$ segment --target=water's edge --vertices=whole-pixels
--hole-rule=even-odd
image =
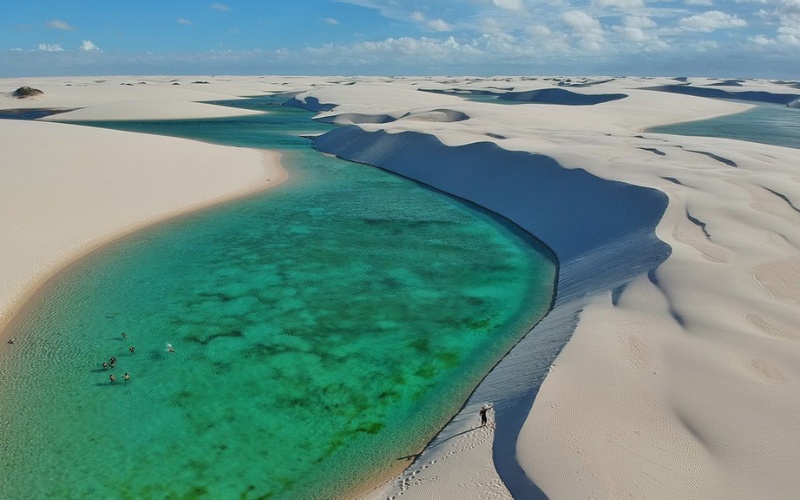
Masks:
[[[446,146],[433,136],[415,132],[396,133],[368,132],[356,126],[346,126],[314,139],[318,149],[345,159],[369,164],[415,180],[476,204],[510,221],[538,239],[553,252],[559,265],[556,291],[549,313],[524,336],[493,368],[475,389],[460,410],[429,444],[428,449],[449,439],[460,430],[452,422],[486,401],[494,402],[497,426],[494,459],[497,473],[516,499],[541,498],[543,494],[515,460],[516,439],[550,365],[572,335],[580,312],[591,296],[623,286],[632,279],[656,267],[670,255],[671,248],[655,236],[655,228],[667,208],[667,196],[656,190],[597,178],[582,170],[565,170],[551,159],[540,155],[507,151],[492,143],[480,143],[457,147]],[[603,210],[575,202],[579,199],[598,198],[611,201]],[[586,234],[587,228],[602,228],[602,234]],[[496,165],[503,165],[507,170],[497,172]],[[452,168],[445,172],[439,165],[448,165]],[[568,184],[571,190],[558,189]]]

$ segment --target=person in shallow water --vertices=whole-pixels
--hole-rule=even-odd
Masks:
[[[480,419],[481,421],[481,427],[482,427],[486,426],[488,419],[487,413],[491,407],[489,404],[484,404],[481,408],[479,412]]]
[[[114,374],[110,374],[109,376],[109,380],[111,384],[115,383],[116,379]]]
[[[125,382],[128,382],[130,378],[130,376],[128,372],[125,372],[123,378]]]
[[[108,363],[103,361],[102,366],[104,370],[108,369]]]
[[[133,354],[134,354],[135,350],[135,348],[132,344],[129,348],[130,353]]]

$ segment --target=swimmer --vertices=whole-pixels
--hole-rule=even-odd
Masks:
[[[168,343],[166,344],[167,350],[168,352],[173,353],[175,352],[173,347],[172,344]]]
[[[134,354],[135,350],[135,348],[132,344],[129,348],[130,353],[133,354]]]
[[[109,364],[111,368],[114,368],[116,363],[116,359],[117,358],[113,357],[109,360]]]
[[[128,382],[130,378],[130,376],[128,372],[125,372],[123,378],[125,382]]]
[[[106,370],[108,369],[108,364],[107,362],[103,362],[102,365],[103,369]]]
[[[127,337],[127,335],[124,331],[121,335],[123,339],[126,339]]]
[[[110,374],[109,379],[111,384],[115,383],[116,379],[114,375],[115,374]]]

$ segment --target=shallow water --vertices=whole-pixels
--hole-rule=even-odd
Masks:
[[[706,136],[727,138],[795,148],[800,148],[800,109],[791,108],[779,105],[761,104],[750,110],[740,113],[705,120],[661,126],[648,129],[648,132],[695,136]]]
[[[281,148],[289,157],[290,180],[265,194],[164,223],[112,244],[61,273],[30,305],[11,332],[17,343],[0,347],[0,498],[333,498],[395,466],[400,458],[415,453],[458,408],[489,368],[549,309],[556,270],[548,252],[533,239],[457,201],[385,172],[317,154],[295,133],[327,130],[328,125],[311,123],[306,111],[275,107],[273,98],[246,102],[246,106],[272,109],[270,115],[232,119],[104,124],[108,126],[177,135],[243,146]],[[100,364],[115,355],[116,368],[105,371]]]

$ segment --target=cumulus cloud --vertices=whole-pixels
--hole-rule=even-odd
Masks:
[[[184,18],[179,18],[175,21],[179,24],[182,25],[192,25],[192,21]]]
[[[51,44],[41,43],[36,45],[35,50],[43,52],[62,52],[65,50],[58,44]]]
[[[211,9],[223,12],[227,12],[231,10],[231,9],[228,5],[221,3],[213,3],[208,7]]]
[[[702,13],[680,19],[679,24],[682,28],[688,31],[711,32],[719,29],[734,28],[739,28],[747,26],[747,22],[743,19],[718,11],[708,11]]]
[[[631,28],[636,28],[645,29],[654,28],[658,25],[650,18],[646,16],[626,16],[623,20],[623,26]]]
[[[749,41],[758,46],[763,46],[774,45],[776,42],[762,35],[758,35],[756,36],[747,38]]]
[[[401,38],[388,38],[381,41],[368,41],[345,45],[335,44],[328,44],[318,47],[309,47],[305,49],[306,54],[320,61],[324,61],[329,64],[368,64],[380,61],[393,60],[399,62],[450,61],[455,57],[459,56],[481,54],[481,50],[469,44],[461,44],[452,37],[442,40],[426,38],[399,37]]]
[[[47,28],[65,31],[73,31],[76,29],[68,23],[64,21],[60,20],[52,20],[45,23],[45,25]]]
[[[534,25],[536,26],[528,27],[527,31],[530,35],[536,38],[546,38],[552,36],[553,33],[551,29],[546,26],[542,25]]]
[[[577,10],[572,10],[563,13],[562,18],[565,23],[566,23],[576,31],[581,32],[589,32],[602,30],[601,26],[599,21],[583,11]]]
[[[524,5],[522,0],[492,0],[493,5],[502,9],[513,11],[524,11]]]
[[[80,51],[88,51],[101,52],[103,51],[92,42],[93,41],[87,40],[83,40],[79,48]]]
[[[434,20],[428,21],[427,26],[432,29],[436,31],[452,31],[451,27],[448,23],[441,19],[436,19]]]
[[[562,13],[562,20],[573,29],[573,31],[581,40],[583,47],[590,50],[599,50],[605,47],[605,33],[599,21],[585,12],[578,10],[572,10]]]
[[[621,10],[627,10],[640,8],[644,6],[643,0],[592,0],[591,4],[595,7],[606,8],[615,8]]]

